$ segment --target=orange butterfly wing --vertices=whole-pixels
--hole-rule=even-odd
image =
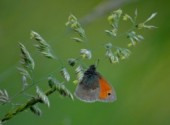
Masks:
[[[110,96],[112,92],[112,88],[110,84],[109,86],[109,84],[105,79],[101,78],[100,78],[99,82],[100,86],[100,91],[99,98],[103,100],[107,98],[109,97],[107,96]]]

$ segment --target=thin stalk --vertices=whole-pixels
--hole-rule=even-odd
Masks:
[[[8,112],[8,113],[3,116],[4,117],[0,120],[0,124],[2,122],[3,123],[9,120],[15,116],[19,113],[29,108],[37,103],[41,103],[42,102],[40,98],[37,96],[35,96],[35,97],[27,101],[25,104],[21,105],[15,109],[11,111]],[[56,91],[56,87],[55,86],[51,88],[46,91],[45,90],[45,95],[48,96]]]

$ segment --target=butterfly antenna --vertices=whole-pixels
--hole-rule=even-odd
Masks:
[[[95,64],[96,67],[98,67],[100,59],[97,59],[96,63]]]

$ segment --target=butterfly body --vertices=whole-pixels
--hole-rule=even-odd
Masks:
[[[93,65],[91,65],[85,72],[83,77],[79,84],[77,86],[75,92],[75,96],[79,99],[86,102],[105,101],[103,102],[112,102],[116,100],[116,96],[115,92],[113,88],[100,74],[96,71],[96,67]]]

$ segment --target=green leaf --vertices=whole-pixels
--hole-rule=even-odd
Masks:
[[[111,36],[114,37],[116,37],[117,33],[117,29],[115,28],[111,30],[105,30],[105,34],[106,33]]]
[[[65,84],[63,84],[59,82],[54,78],[53,77],[49,77],[48,80],[48,84],[49,82],[50,86],[54,87],[62,96],[67,96],[73,100],[74,100],[74,98],[72,94],[64,85]]]
[[[49,76],[48,79],[48,83],[50,87],[51,88],[56,87],[56,84],[61,83],[52,76]]]
[[[129,31],[127,38],[129,38],[131,42],[132,43],[128,44],[129,48],[130,46],[134,46],[138,43],[136,42],[139,42],[145,38],[141,35],[137,34],[136,33],[135,31],[131,31],[130,33]]]
[[[135,24],[135,22],[131,16],[127,14],[126,13],[123,17],[123,20],[128,21],[126,20],[130,20],[132,24]]]
[[[75,70],[75,71],[77,78],[77,82],[80,82],[82,79],[84,75],[84,71],[82,67],[82,66],[79,65]]]
[[[109,43],[105,44],[106,49],[111,49],[112,47],[112,43]]]
[[[129,49],[121,48],[117,48],[116,52],[115,52],[118,58],[124,60],[122,59],[126,59],[130,56],[131,52]]]
[[[115,55],[113,53],[111,49],[106,49],[106,57],[108,57],[110,62],[110,63],[114,64],[119,62],[119,58]]]
[[[108,20],[110,23],[110,25],[117,29],[118,28],[118,24],[121,16],[122,14],[122,10],[120,9],[117,10],[112,12],[108,19]]]
[[[152,29],[159,28],[157,27],[152,25],[148,25],[144,24],[143,27],[143,28]]]
[[[85,31],[81,25],[78,21],[76,17],[75,16],[71,14],[72,15],[69,15],[67,23],[66,21],[66,26],[71,26],[69,27],[81,36],[79,37],[86,38],[86,36]]]
[[[29,70],[34,70],[35,64],[33,59],[28,51],[25,46],[21,43],[19,43],[21,51],[21,64],[25,66],[25,67],[31,69]]]
[[[4,104],[10,101],[9,100],[8,92],[4,89],[5,90],[0,90],[0,104]]]
[[[57,84],[57,86],[56,86],[59,93],[63,96],[67,96],[73,100],[74,100],[74,98],[71,92],[62,84]]]
[[[83,59],[84,58],[91,59],[92,57],[91,51],[87,49],[82,49],[81,48],[80,53]]]
[[[50,46],[37,32],[33,31],[31,31],[31,39],[33,39],[37,41],[38,42],[35,46],[38,50],[38,51],[44,55],[46,57],[52,59],[56,58],[55,57],[52,53],[51,47]]]
[[[31,79],[31,77],[29,73],[26,69],[19,67],[17,68],[21,75],[26,77],[30,79]]]
[[[71,66],[74,66],[76,64],[77,60],[73,58],[69,58],[68,60],[68,64]]]
[[[147,25],[146,23],[153,19],[157,14],[156,12],[154,13],[152,13],[150,17],[149,15],[149,19],[148,17],[144,22],[138,24],[137,27],[139,29],[145,28],[148,29],[153,29],[158,27],[151,25]]]
[[[28,87],[27,78],[27,77],[23,75],[22,78],[22,90],[24,90]]]
[[[108,17],[109,24],[113,27],[112,28],[111,30],[105,30],[106,33],[112,36],[117,36],[118,27],[120,18],[122,14],[122,10],[120,9],[117,10],[112,12]]]
[[[42,111],[41,110],[38,106],[34,105],[30,107],[30,111],[34,113],[35,115],[40,116],[42,115]]]
[[[144,24],[154,18],[157,14],[157,12],[153,13],[152,12],[151,16],[148,16],[150,17],[145,20],[147,21],[144,21]]]
[[[73,39],[73,40],[80,43],[84,41],[83,40],[79,38],[75,37],[71,39]]]
[[[41,99],[42,103],[46,104],[49,108],[50,104],[50,103],[48,98],[42,90],[37,86],[36,87],[36,92],[39,98]]]
[[[67,70],[66,68],[62,68],[60,72],[61,72],[62,75],[67,82],[70,81],[70,75]]]

